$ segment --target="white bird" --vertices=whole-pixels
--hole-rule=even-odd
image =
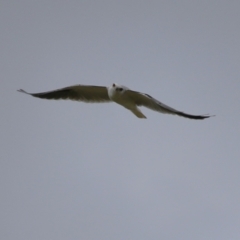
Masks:
[[[114,102],[121,105],[129,110],[139,118],[147,118],[140,110],[137,106],[143,106],[158,112],[169,114],[172,114],[192,119],[203,119],[211,117],[210,115],[193,115],[182,112],[172,108],[162,103],[156,99],[147,94],[131,90],[124,86],[114,83],[108,87],[101,86],[79,85],[70,86],[64,88],[46,92],[36,93],[29,93],[21,89],[17,91],[31,95],[35,97],[46,99],[68,99],[77,101],[81,101],[90,103],[109,102]]]

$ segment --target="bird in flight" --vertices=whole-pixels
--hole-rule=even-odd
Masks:
[[[51,91],[38,93],[29,93],[21,89],[17,91],[19,91],[33,96],[38,98],[47,99],[56,99],[54,100],[63,99],[68,99],[77,101],[88,102],[86,103],[114,102],[124,107],[129,110],[135,115],[139,118],[147,118],[141,111],[138,107],[143,106],[155,111],[167,114],[171,114],[181,116],[186,118],[200,120],[211,117],[210,115],[196,115],[188,114],[170,107],[162,103],[156,99],[147,94],[131,90],[125,86],[114,83],[108,87],[102,86],[80,85],[76,85],[63,88]]]

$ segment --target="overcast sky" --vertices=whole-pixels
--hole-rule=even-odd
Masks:
[[[107,0],[53,1],[1,0],[0,5],[0,72],[1,77],[0,100],[0,164],[0,238],[6,240],[61,240],[65,239],[104,240],[141,240],[160,239],[185,240],[240,239],[240,36],[240,1],[206,0],[160,1]],[[47,91],[75,84],[99,85],[108,86],[115,82],[134,90],[147,93],[173,108],[192,114],[215,114],[216,117],[199,121],[158,113],[142,107],[147,119],[138,119],[130,112],[114,103],[90,104],[68,101],[51,101],[38,99],[16,92],[19,87],[31,92]]]

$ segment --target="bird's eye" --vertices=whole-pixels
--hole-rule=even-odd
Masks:
[[[115,87],[117,85],[113,84],[112,86]]]

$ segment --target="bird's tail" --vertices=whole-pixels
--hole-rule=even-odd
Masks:
[[[137,108],[131,109],[131,112],[139,118],[146,118],[146,116],[141,112],[139,108],[135,107]]]

